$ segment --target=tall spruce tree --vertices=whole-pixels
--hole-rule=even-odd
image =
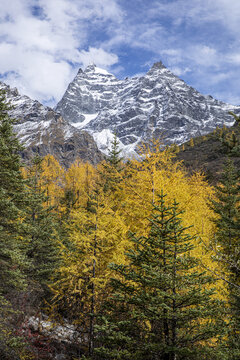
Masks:
[[[21,268],[24,258],[21,249],[20,237],[21,219],[23,218],[24,198],[24,181],[21,172],[21,164],[19,152],[23,149],[13,131],[13,125],[16,121],[8,116],[8,112],[11,108],[7,100],[4,92],[0,90],[0,292],[6,292],[10,287],[14,287],[22,282],[22,275]]]
[[[211,200],[211,207],[218,216],[213,220],[216,226],[215,239],[214,241],[221,246],[221,251],[218,255],[218,260],[220,256],[223,262],[227,262],[230,270],[235,271],[234,268],[238,267],[238,258],[234,259],[235,256],[239,255],[235,247],[240,246],[239,242],[240,220],[239,206],[240,196],[240,189],[239,176],[238,172],[235,168],[232,159],[227,159],[226,165],[221,179],[218,185],[215,186],[216,196],[216,200]]]
[[[121,154],[122,150],[119,147],[119,141],[118,141],[116,133],[115,132],[114,137],[111,143],[111,147],[109,151],[108,157],[108,161],[113,167],[117,168],[123,159],[121,156]]]
[[[101,167],[99,169],[99,173],[101,180],[102,185],[103,183],[103,188],[105,192],[110,191],[115,191],[118,187],[122,180],[120,174],[121,171],[123,167],[122,166],[122,162],[123,158],[121,156],[121,150],[119,147],[119,142],[117,138],[116,134],[114,134],[114,137],[111,143],[111,148],[109,149],[108,156],[105,163],[102,163]]]
[[[216,193],[216,199],[211,201],[211,207],[215,212],[217,217],[213,220],[216,226],[216,230],[212,245],[215,255],[215,260],[219,262],[224,273],[223,276],[228,285],[229,315],[228,338],[226,345],[228,354],[228,358],[236,360],[240,358],[240,241],[239,237],[240,231],[240,184],[239,173],[235,167],[232,160],[228,158],[220,183],[215,187]]]
[[[28,200],[26,208],[26,219],[25,219],[27,243],[27,257],[31,263],[28,274],[29,278],[34,281],[39,287],[39,283],[43,290],[47,291],[47,285],[58,262],[57,236],[58,224],[57,217],[52,206],[48,205],[48,197],[42,183],[42,159],[39,157],[35,157],[32,162],[32,165],[28,168],[27,181],[27,190]]]
[[[219,183],[215,188],[216,193],[216,197],[215,201],[211,201],[210,206],[217,216],[214,220],[216,227],[215,237],[212,240],[212,246],[215,253],[215,259],[220,265],[222,269],[221,277],[226,282],[228,287],[229,317],[228,335],[226,343],[227,357],[232,360],[236,360],[240,358],[240,242],[239,238],[240,230],[240,171],[235,167],[234,162],[240,155],[240,140],[239,136],[240,128],[240,117],[231,112],[230,113],[235,119],[234,131],[230,132],[225,130],[219,138],[223,145],[223,151],[228,155],[222,177]]]
[[[111,268],[115,270],[117,276],[112,282],[112,288],[113,294],[103,310],[104,316],[100,316],[100,321],[97,327],[99,344],[95,351],[95,359],[131,359],[160,360],[213,359],[217,358],[216,347],[218,336],[221,331],[218,320],[220,308],[219,301],[212,299],[213,292],[212,285],[214,279],[199,271],[197,259],[191,256],[193,237],[187,234],[187,229],[182,226],[177,203],[167,207],[162,193],[158,203],[154,205],[150,221],[150,228],[148,237],[131,237],[132,248],[127,254],[129,265],[123,265],[112,264]]]
[[[26,283],[24,273],[26,262],[22,233],[22,220],[24,219],[25,195],[25,184],[21,172],[21,164],[19,152],[23,149],[13,131],[13,124],[16,122],[8,116],[8,112],[11,108],[9,103],[7,102],[5,93],[1,89],[0,94],[0,359],[20,359],[17,353],[19,349],[18,345],[22,346],[15,335],[15,330],[14,326],[18,313],[13,309],[12,304],[16,291],[23,289]]]

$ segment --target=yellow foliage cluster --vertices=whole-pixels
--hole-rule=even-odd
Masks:
[[[44,190],[45,188],[46,190],[46,194],[49,200],[48,201],[48,205],[57,205],[59,198],[63,196],[63,192],[62,181],[63,183],[64,170],[60,165],[56,159],[51,155],[47,155],[43,160],[42,164],[42,168],[43,172],[42,173],[41,184]]]
[[[188,232],[192,235],[196,235],[195,247],[192,254],[200,258],[206,268],[213,268],[211,256],[209,249],[209,239],[213,236],[214,226],[211,220],[214,215],[208,206],[208,199],[213,197],[213,190],[205,180],[203,175],[198,172],[189,177],[181,162],[175,160],[175,151],[170,147],[163,151],[159,142],[155,142],[149,146],[145,146],[140,154],[141,161],[133,159],[127,163],[123,163],[117,168],[105,162],[101,164],[96,168],[88,163],[84,163],[78,160],[65,172],[51,155],[44,159],[44,183],[53,204],[57,202],[61,215],[68,213],[67,219],[63,219],[65,235],[59,243],[59,249],[62,261],[60,266],[53,277],[54,281],[52,285],[56,307],[69,307],[68,313],[72,313],[72,320],[82,325],[87,320],[83,318],[85,313],[94,313],[101,303],[102,299],[107,296],[109,280],[113,275],[108,265],[112,262],[121,264],[125,263],[126,259],[124,254],[129,247],[128,232],[134,232],[138,236],[147,235],[149,228],[149,217],[151,213],[153,203],[158,203],[158,195],[162,190],[167,196],[166,201],[170,204],[176,199],[182,212],[183,225],[189,228]],[[63,201],[66,194],[71,194],[72,202]]]

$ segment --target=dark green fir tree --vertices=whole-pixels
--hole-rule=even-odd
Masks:
[[[21,162],[19,152],[23,149],[13,131],[13,125],[16,121],[8,116],[8,112],[11,108],[6,99],[5,93],[0,90],[0,292],[8,291],[9,287],[14,287],[21,284],[23,279],[21,268],[24,262],[24,257],[21,251],[21,220],[24,216],[24,204],[25,185],[21,171]]]
[[[121,162],[124,159],[121,157],[121,153],[122,151],[119,147],[119,142],[116,134],[115,132],[114,137],[111,143],[111,147],[109,151],[108,157],[108,161],[113,167],[117,168],[119,167]]]
[[[220,140],[222,144],[222,151],[226,153],[228,157],[225,166],[220,183],[215,187],[216,193],[216,200],[211,202],[210,206],[218,216],[214,220],[216,227],[215,237],[212,241],[212,246],[216,256],[215,257],[216,261],[219,262],[222,269],[221,277],[226,281],[228,287],[229,315],[229,321],[227,341],[226,340],[227,359],[236,360],[240,358],[240,235],[240,174],[235,165],[240,157],[240,117],[231,112],[230,113],[236,120],[231,132],[226,129],[222,133]]]
[[[235,252],[236,246],[240,246],[239,241],[240,221],[240,212],[239,214],[240,207],[239,203],[240,199],[240,191],[239,174],[234,165],[232,160],[228,158],[226,164],[222,177],[218,185],[215,186],[216,194],[216,200],[211,200],[211,207],[217,215],[217,218],[213,220],[216,226],[215,241],[218,245],[221,245],[221,253],[218,254],[218,258],[220,256],[228,262],[232,258],[232,264],[234,269],[234,262],[237,266],[237,259],[234,260],[233,256]]]
[[[110,299],[105,305],[97,327],[99,344],[95,351],[95,359],[175,360],[193,360],[217,359],[217,344],[219,340],[223,323],[220,313],[221,303],[213,298],[214,291],[212,287],[213,278],[200,271],[197,259],[191,256],[193,238],[187,233],[187,229],[182,226],[181,214],[176,203],[171,206],[165,205],[165,197],[162,193],[158,203],[154,205],[149,225],[150,229],[147,237],[136,238],[133,234],[131,240],[133,244],[132,248],[127,254],[129,265],[111,265],[117,276],[112,282],[112,295]]]
[[[107,156],[106,161],[102,166],[103,168],[98,170],[101,177],[101,183],[103,187],[105,192],[112,191],[116,190],[121,182],[122,180],[121,175],[120,175],[123,170],[123,157],[121,157],[121,150],[119,147],[119,141],[118,141],[116,133],[115,133],[113,139],[111,143],[111,148],[109,149],[108,158]]]
[[[235,167],[232,160],[228,158],[220,183],[215,187],[216,193],[216,199],[211,201],[211,207],[218,216],[213,220],[216,226],[215,236],[212,242],[212,247],[215,254],[215,260],[220,263],[221,267],[223,270],[222,278],[226,281],[229,291],[229,317],[228,336],[226,346],[229,359],[236,360],[240,358],[240,184],[239,173]]]
[[[11,108],[6,99],[5,93],[1,89],[0,94],[0,359],[20,359],[16,351],[22,346],[14,333],[17,318],[19,314],[13,306],[16,302],[16,293],[24,288],[26,284],[24,272],[27,264],[24,248],[24,238],[22,237],[25,202],[25,183],[21,171],[21,162],[19,152],[23,149],[13,131],[14,120],[8,116],[8,112]]]
[[[36,156],[33,160],[31,165],[28,170],[27,192],[28,196],[28,202],[26,208],[26,218],[25,222],[26,226],[26,236],[28,240],[27,245],[27,256],[31,264],[28,275],[30,280],[34,280],[37,285],[41,285],[42,289],[46,293],[48,288],[47,285],[54,270],[58,262],[58,251],[57,242],[59,225],[56,212],[55,212],[53,207],[48,205],[48,198],[41,182],[42,164],[42,159]]]

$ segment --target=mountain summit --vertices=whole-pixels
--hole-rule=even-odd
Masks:
[[[141,77],[136,77],[119,80],[115,76],[93,64],[89,65],[84,72],[81,68],[76,77],[69,85],[63,97],[55,109],[76,128],[85,130],[92,135],[102,151],[106,153],[115,132],[125,153],[129,154],[134,153],[138,145],[143,141],[147,141],[151,137],[163,137],[166,144],[176,143],[181,144],[193,137],[206,134],[212,131],[218,126],[231,126],[234,122],[232,116],[228,114],[229,110],[240,114],[240,107],[230,105],[214,99],[210,96],[204,96],[175,75],[163,65],[161,61],[154,64],[147,74]]]
[[[13,89],[0,81],[0,88],[6,91],[7,97],[14,107],[8,114],[18,119],[18,123],[14,127],[20,140],[25,144],[26,149],[23,155],[27,160],[36,153],[40,155],[53,154],[66,168],[77,158],[90,161],[95,164],[103,158],[101,151],[107,153],[115,132],[119,139],[123,154],[127,157],[136,155],[137,146],[143,142],[148,142],[151,137],[162,138],[165,144],[175,143],[180,144],[194,137],[212,132],[217,126],[221,127],[225,124],[230,127],[234,122],[233,116],[229,115],[229,110],[240,115],[240,107],[230,105],[201,94],[180,79],[164,66],[161,62],[156,62],[144,76],[119,80],[111,73],[91,63],[84,71],[80,68],[75,78],[69,85],[63,97],[54,110],[41,104],[37,101],[19,94],[16,88]]]
[[[33,100],[27,96],[19,94],[18,90],[0,82],[0,89],[5,91],[7,99],[14,108],[9,111],[9,115],[19,121],[14,125],[14,129],[25,148],[22,154],[25,160],[31,159],[36,154],[43,156],[50,154],[54,155],[57,160],[67,168],[76,159],[81,159],[95,164],[103,159],[102,153],[99,151],[95,142],[91,135],[84,131],[79,130],[74,127],[59,114],[50,108],[44,106],[36,100]]]

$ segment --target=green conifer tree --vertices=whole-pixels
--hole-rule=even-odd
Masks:
[[[21,164],[19,152],[23,149],[13,131],[13,124],[16,122],[7,115],[11,107],[6,100],[5,94],[2,90],[0,93],[0,291],[7,291],[9,287],[14,287],[21,284],[23,278],[21,269],[21,265],[23,265],[24,257],[21,251],[20,236],[21,220],[23,216],[24,202],[24,181],[21,172]]]
[[[226,164],[222,177],[219,184],[215,186],[216,194],[216,200],[211,200],[211,207],[215,212],[218,215],[216,219],[213,220],[216,225],[215,241],[223,248],[222,257],[228,257],[232,256],[233,249],[234,249],[238,242],[239,232],[240,228],[239,227],[239,209],[240,191],[239,176],[238,172],[235,168],[233,162],[228,157]]]
[[[33,160],[31,165],[28,170],[28,184],[27,188],[28,192],[28,202],[26,208],[26,218],[25,222],[27,231],[26,235],[28,239],[27,246],[27,256],[31,264],[29,271],[28,276],[37,283],[38,287],[40,283],[43,290],[47,291],[47,285],[53,272],[56,267],[58,260],[58,251],[56,238],[58,234],[58,220],[53,207],[48,205],[48,198],[46,195],[46,191],[42,189],[41,179],[42,169],[41,162],[42,164],[42,159],[36,156]]]
[[[177,203],[169,207],[165,205],[163,193],[159,199],[159,203],[153,205],[153,211],[150,220],[150,229],[148,237],[136,238],[133,234],[131,238],[134,247],[127,254],[129,265],[111,265],[118,275],[112,282],[113,294],[103,310],[104,316],[100,317],[101,321],[97,327],[99,344],[95,351],[95,359],[143,359],[148,360],[213,359],[217,358],[216,351],[217,335],[221,332],[217,318],[221,318],[219,314],[219,302],[212,299],[213,291],[211,285],[214,279],[198,270],[198,262],[191,254],[193,238],[187,234],[187,229],[183,228]]]
[[[116,189],[121,181],[122,180],[120,175],[119,174],[123,168],[122,163],[123,158],[120,156],[121,152],[121,149],[119,149],[119,142],[115,133],[114,136],[112,143],[111,141],[111,147],[109,150],[108,156],[105,163],[102,164],[102,168],[99,168],[99,172],[101,180],[100,180],[103,186],[105,192],[109,191],[116,190]]]
[[[215,222],[216,228],[215,236],[212,242],[212,246],[215,253],[215,260],[219,262],[223,271],[223,278],[227,282],[229,291],[229,321],[227,346],[229,358],[236,360],[240,358],[240,243],[239,239],[240,229],[240,189],[239,174],[234,165],[232,160],[228,158],[222,177],[220,184],[215,187],[216,191],[216,200],[211,200],[211,206],[217,216],[213,221]]]
[[[14,333],[15,330],[14,325],[18,314],[12,305],[16,291],[23,290],[26,284],[24,273],[27,264],[24,248],[24,240],[22,236],[25,201],[25,185],[21,170],[21,162],[19,152],[23,149],[13,131],[13,125],[16,121],[8,116],[8,112],[11,108],[9,103],[7,102],[5,92],[1,90],[0,93],[0,359],[19,359],[17,352],[22,345]]]
[[[109,150],[109,154],[108,161],[111,165],[117,168],[120,163],[123,159],[121,156],[121,152],[122,152],[120,148],[119,147],[119,141],[118,141],[116,133],[115,132],[114,137],[111,143],[111,149]]]
[[[230,304],[229,311],[229,317],[228,336],[226,346],[228,359],[235,360],[240,359],[240,245],[239,241],[240,227],[240,173],[234,165],[234,161],[229,158],[232,157],[236,159],[240,156],[240,142],[239,133],[240,117],[231,112],[228,113],[235,118],[234,130],[230,133],[226,128],[219,140],[223,144],[222,149],[228,156],[220,184],[216,186],[216,200],[211,202],[211,208],[216,212],[217,217],[214,221],[216,225],[216,231],[215,236],[212,242],[212,246],[216,254],[215,258],[220,264],[222,268],[221,278],[227,283],[229,291],[228,299]]]

